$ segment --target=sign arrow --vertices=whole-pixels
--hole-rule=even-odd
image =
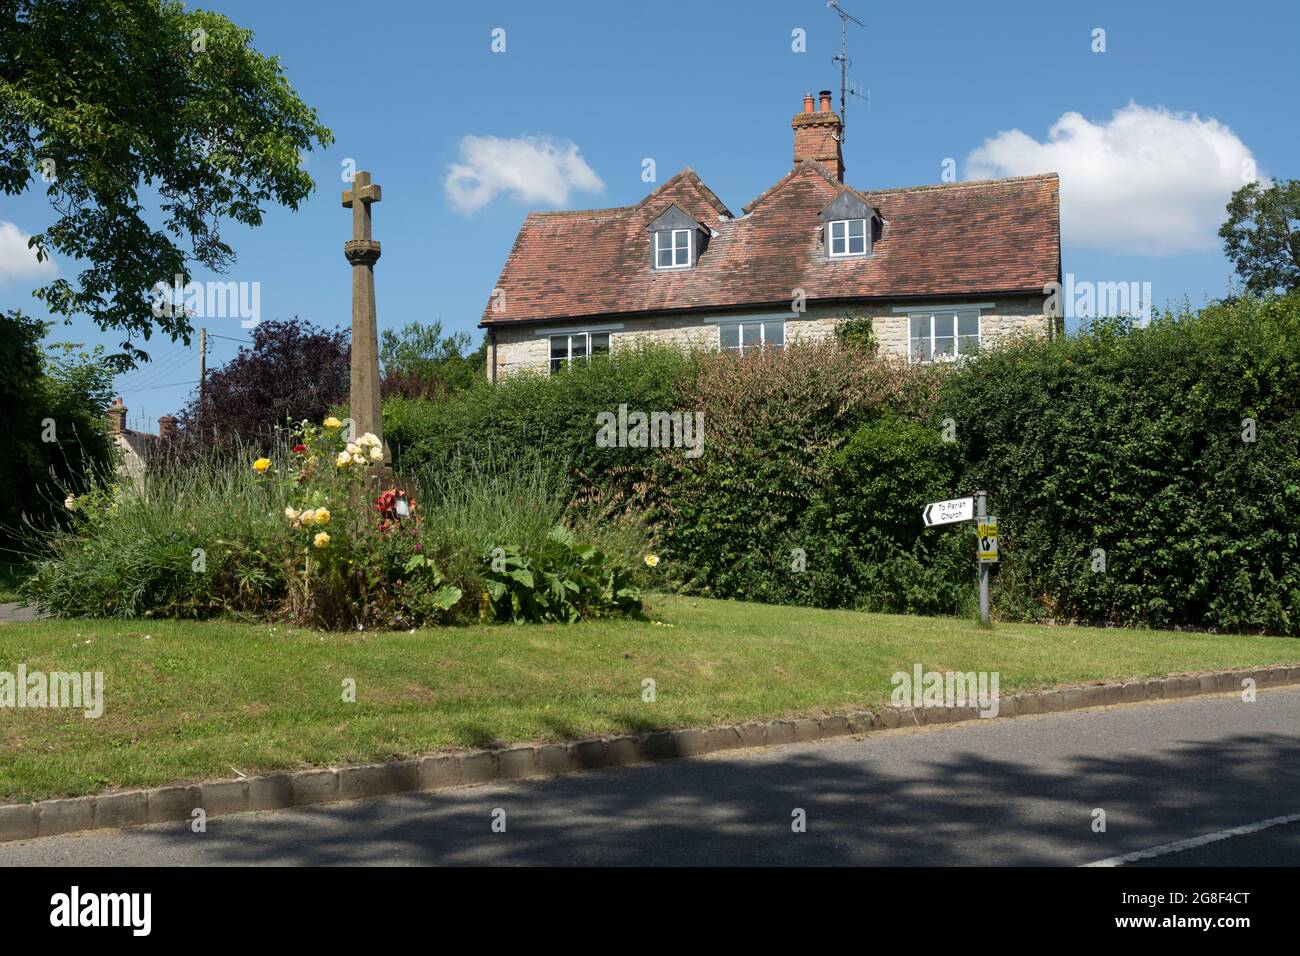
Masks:
[[[923,512],[923,520],[926,527],[970,520],[974,517],[974,498],[966,497],[927,504]]]

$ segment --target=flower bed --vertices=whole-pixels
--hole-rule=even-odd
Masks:
[[[331,417],[319,426],[303,421],[274,450],[244,459],[244,465],[216,461],[157,471],[139,487],[103,484],[67,501],[73,528],[40,542],[41,558],[23,593],[59,616],[200,617],[229,613],[331,629],[407,628],[465,621],[571,621],[609,614],[636,614],[642,606],[631,556],[614,556],[561,523],[526,541],[500,537],[493,530],[515,528],[506,510],[523,507],[549,514],[547,503],[501,497],[496,515],[489,513],[471,536],[435,508],[429,523],[413,492],[375,484],[375,474],[384,457],[380,439],[369,433],[349,440],[340,421]],[[508,483],[510,476],[480,474],[479,480]],[[492,485],[477,490],[492,505]]]

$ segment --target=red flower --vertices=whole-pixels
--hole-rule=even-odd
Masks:
[[[305,453],[307,449],[305,445],[300,443],[293,446],[293,452],[300,454]]]

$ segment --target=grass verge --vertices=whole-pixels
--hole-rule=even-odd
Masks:
[[[723,723],[862,708],[888,702],[891,674],[919,663],[927,670],[998,671],[1002,694],[1049,685],[1155,676],[1188,671],[1300,663],[1300,641],[1290,638],[1003,624],[989,631],[968,620],[878,615],[655,595],[648,604],[652,621],[600,620],[570,626],[468,627],[389,633],[334,633],[226,622],[54,620],[0,624],[0,671],[103,671],[106,710],[98,720],[67,709],[0,709],[0,803],[281,769],[382,760],[452,748]],[[642,702],[643,679],[656,681],[656,702]],[[348,677],[356,681],[356,703],[343,702],[343,685]]]

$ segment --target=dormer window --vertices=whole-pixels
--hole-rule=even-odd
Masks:
[[[672,229],[654,231],[655,255],[655,268],[660,269],[674,269],[689,268],[692,263],[692,230],[688,229]]]
[[[852,256],[861,256],[866,254],[866,219],[850,219],[848,220],[837,220],[829,222],[829,256],[833,258]]]
[[[873,243],[879,239],[881,234],[881,220],[879,214],[861,195],[846,187],[841,189],[832,202],[822,210],[820,217],[822,222],[822,245],[827,259],[865,258],[871,256]]]
[[[656,271],[690,270],[699,262],[711,234],[709,229],[674,203],[670,205],[647,226],[651,266]]]

